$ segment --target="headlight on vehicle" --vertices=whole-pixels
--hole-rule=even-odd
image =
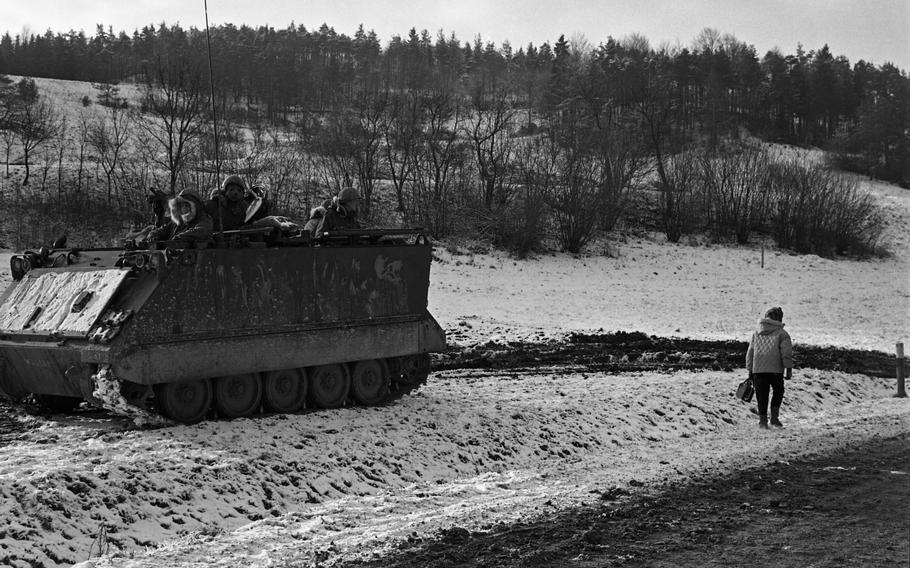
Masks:
[[[11,274],[14,280],[21,280],[23,277],[32,267],[30,260],[27,255],[16,255],[11,257],[10,264]]]

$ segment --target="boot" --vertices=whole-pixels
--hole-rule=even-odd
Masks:
[[[770,424],[776,427],[782,428],[783,424],[779,420],[779,407],[771,407],[771,417]]]
[[[759,417],[759,427],[762,429],[767,429],[769,428],[768,423],[768,418],[766,414],[760,414]]]

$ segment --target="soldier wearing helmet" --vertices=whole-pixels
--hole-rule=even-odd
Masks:
[[[358,215],[361,199],[357,190],[352,187],[346,187],[340,190],[335,200],[326,210],[313,232],[314,237],[335,230],[355,230],[359,228]]]
[[[244,224],[257,220],[267,215],[268,207],[263,196],[255,194],[249,190],[241,177],[237,175],[233,175],[226,177],[220,188],[213,191],[206,205],[206,210],[212,218],[217,231],[223,231],[240,229]]]

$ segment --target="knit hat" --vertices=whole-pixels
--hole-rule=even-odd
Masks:
[[[783,315],[783,311],[781,307],[772,307],[766,311],[764,317],[767,319],[771,319],[782,323]]]

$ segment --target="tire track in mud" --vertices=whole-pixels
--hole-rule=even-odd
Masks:
[[[682,370],[716,370],[731,371],[742,369],[748,344],[742,341],[705,340],[651,336],[638,332],[615,332],[611,333],[572,333],[560,338],[541,341],[491,341],[465,345],[451,344],[445,352],[432,354],[432,367],[434,371],[466,369],[513,371],[520,377],[528,368],[557,367],[569,372],[582,370],[591,372],[618,373],[646,371],[671,372]],[[884,378],[896,378],[895,357],[884,352],[797,344],[794,348],[795,367],[844,372]],[[28,421],[23,414],[52,416],[34,404],[17,404],[0,398],[0,447],[11,444],[36,427],[37,423]],[[416,384],[393,396],[389,404],[421,385]]]
[[[368,568],[484,566],[535,568],[568,565],[585,567],[702,566],[718,567],[742,564],[746,558],[761,558],[761,564],[793,568],[810,565],[856,565],[899,566],[906,558],[908,544],[902,507],[908,486],[906,450],[909,433],[823,454],[741,470],[726,475],[698,477],[654,491],[633,493],[616,487],[605,490],[597,502],[563,510],[536,519],[497,525],[486,531],[473,531],[457,526],[440,529],[433,537],[401,543],[400,550],[374,559],[339,562],[336,566]]]
[[[0,448],[18,440],[27,432],[34,429],[34,425],[29,425],[28,422],[21,417],[21,411],[6,401],[0,399]]]
[[[486,369],[515,369],[551,366],[575,367],[590,371],[617,373],[641,371],[665,371],[704,369],[731,371],[743,368],[748,342],[738,341],[706,340],[649,336],[640,332],[616,332],[598,334],[572,333],[561,339],[538,342],[530,341],[488,342],[465,346],[451,345],[446,352],[434,355],[433,368],[437,370],[481,368]],[[845,372],[893,379],[896,375],[894,357],[884,352],[796,344],[794,348],[795,367]]]

